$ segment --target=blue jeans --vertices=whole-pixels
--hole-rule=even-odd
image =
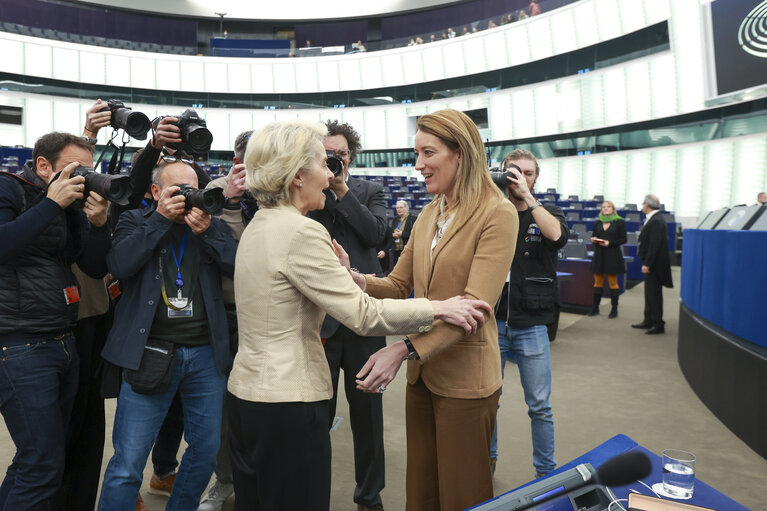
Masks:
[[[46,338],[27,344],[2,346],[2,357],[0,361],[0,408],[8,430],[17,450],[0,489],[0,510],[59,510],[60,506],[56,500],[64,473],[66,440],[71,412],[78,386],[79,360],[76,353],[74,336],[69,335],[61,339]]]
[[[113,442],[115,452],[105,472],[98,510],[103,511],[133,510],[135,506],[148,456],[175,394],[179,392],[182,400],[184,412],[184,434],[188,446],[183,456],[170,499],[165,507],[166,511],[196,511],[201,497],[214,471],[219,442],[222,409],[226,379],[215,367],[211,347],[207,345],[196,347],[177,347],[174,371],[170,385],[165,393],[154,395],[136,394],[130,385],[123,380],[114,421]]]
[[[520,329],[508,327],[504,321],[497,320],[498,338],[501,355],[502,374],[504,374],[506,358],[511,355],[518,365],[525,400],[528,406],[528,414],[531,419],[533,454],[533,463],[538,475],[545,475],[556,467],[554,456],[555,443],[553,417],[550,403],[551,381],[550,347],[546,326],[541,325]],[[491,442],[490,458],[497,459],[497,423]]]

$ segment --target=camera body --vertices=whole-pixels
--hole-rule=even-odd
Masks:
[[[111,175],[99,173],[92,168],[83,166],[78,166],[71,172],[71,177],[80,176],[85,177],[85,183],[83,195],[86,199],[90,191],[94,191],[101,196],[119,205],[127,205],[132,189],[129,176],[125,175]],[[85,200],[77,200],[72,205],[78,208],[83,208]]]
[[[106,106],[99,111],[111,111],[111,116],[110,123],[113,128],[118,129],[122,129],[132,137],[144,141],[151,126],[149,119],[146,115],[140,112],[135,112],[130,108],[125,106],[122,101],[114,99],[109,99]]]
[[[212,215],[218,214],[224,206],[226,201],[223,189],[219,188],[213,188],[201,190],[194,188],[188,184],[180,184],[178,190],[172,196],[182,195],[185,199],[185,209],[189,210],[196,207]]]
[[[492,181],[503,191],[506,191],[510,183],[506,176],[511,177],[513,182],[516,182],[517,180],[516,176],[507,170],[505,171],[500,171],[491,169],[489,173]],[[520,172],[522,172],[520,168],[516,164],[509,163],[506,168],[512,167]]]
[[[167,144],[167,147],[195,155],[203,155],[209,153],[213,138],[212,134],[207,128],[206,122],[194,109],[188,109],[178,116],[178,122],[172,123],[180,129],[180,134],[181,142]],[[153,120],[151,124],[153,129],[157,130],[160,120],[164,117],[160,116]]]
[[[327,160],[327,166],[332,173],[336,177],[342,174],[344,167],[343,161],[340,157],[336,155],[334,151],[326,150]]]

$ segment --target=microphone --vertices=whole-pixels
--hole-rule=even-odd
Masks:
[[[562,491],[552,491],[535,497],[521,507],[515,507],[512,511],[522,511],[533,508],[551,500],[561,497],[573,491],[592,484],[600,484],[604,486],[622,486],[630,484],[649,475],[652,469],[651,462],[647,455],[639,451],[630,451],[616,456],[606,461],[597,468],[595,473],[591,470],[586,473],[580,473],[585,477],[574,485],[570,485],[566,488],[562,487]]]
[[[607,486],[623,486],[644,478],[650,474],[652,470],[652,466],[650,460],[647,455],[639,451],[629,451],[608,460],[597,468],[596,481],[600,484]]]
[[[585,487],[597,485],[606,486],[623,486],[644,478],[651,473],[652,467],[650,460],[647,455],[639,451],[629,451],[614,457],[606,461],[595,470],[590,464],[581,464],[574,468],[541,481],[537,481],[527,486],[472,508],[475,511],[522,511],[534,508],[552,500],[562,497]]]

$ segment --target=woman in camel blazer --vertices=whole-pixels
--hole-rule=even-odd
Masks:
[[[392,273],[384,279],[351,273],[355,280],[370,295],[379,298],[404,298],[413,290],[416,297],[439,299],[459,294],[493,303],[498,299],[514,255],[518,226],[518,214],[490,180],[481,139],[476,127],[469,117],[455,110],[441,110],[419,118],[415,137],[416,167],[425,178],[427,190],[436,197],[419,215],[408,243]],[[460,329],[440,322],[432,329],[407,336],[415,354],[408,356],[406,400],[407,454],[406,509],[412,511],[439,511],[462,510],[494,496],[488,457],[502,379],[495,321],[491,315],[484,325],[468,336]],[[359,388],[370,392],[389,383],[402,363],[404,341],[378,351],[360,371]]]
[[[270,124],[252,135],[246,153],[246,182],[259,203],[259,209],[243,233],[238,249],[234,277],[239,330],[239,348],[228,383],[232,404],[229,415],[230,445],[237,510],[265,509],[328,510],[330,498],[330,470],[329,401],[333,393],[329,368],[319,334],[325,311],[361,335],[379,335],[430,330],[436,318],[465,326],[469,330],[484,319],[480,309],[491,310],[487,303],[459,298],[440,302],[425,300],[376,300],[362,293],[339,262],[326,229],[319,223],[304,216],[308,210],[322,209],[331,175],[322,141],[327,129],[322,124],[299,121]]]

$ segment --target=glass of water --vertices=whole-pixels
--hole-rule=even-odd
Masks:
[[[663,478],[663,489],[666,493],[679,499],[687,499],[692,498],[695,478],[695,470],[696,458],[694,454],[683,450],[667,449],[662,452]]]

